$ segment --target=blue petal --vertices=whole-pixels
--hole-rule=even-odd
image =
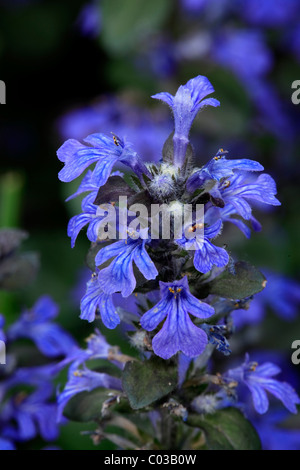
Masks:
[[[112,296],[107,294],[103,293],[101,297],[101,299],[99,303],[99,307],[101,318],[105,326],[110,329],[114,329],[120,322],[120,319],[118,315],[115,307],[112,300]]]
[[[134,253],[134,261],[137,266],[139,270],[147,280],[154,279],[158,276],[158,272],[153,262],[147,252],[145,246],[145,241],[143,241],[143,242]]]
[[[81,370],[74,374],[74,372],[70,369],[69,375],[69,379],[63,392],[58,396],[58,420],[61,420],[63,411],[66,405],[71,398],[77,394],[86,391],[91,391],[97,388],[103,387],[106,388],[112,388],[117,390],[121,390],[121,381],[114,377],[112,377],[105,373],[100,373],[92,371],[88,369]]]
[[[164,297],[161,301],[157,303],[154,307],[149,310],[142,316],[140,321],[141,325],[145,330],[150,331],[154,330],[157,326],[161,323],[168,313],[169,305],[169,301],[167,297]]]
[[[99,273],[98,278],[101,288],[105,293],[110,294],[117,292],[121,292],[123,297],[128,297],[134,290],[136,285],[136,281],[134,276],[132,262],[133,264],[133,254],[132,250],[128,253],[121,253],[118,257],[113,260],[109,266],[103,269]]]
[[[27,413],[25,412],[19,411],[15,414],[15,418],[16,420],[18,425],[18,429],[19,439],[24,440],[24,441],[32,439],[36,436],[37,432],[33,417]]]
[[[56,417],[57,408],[55,404],[51,405],[42,405],[35,411],[34,416],[38,426],[40,435],[44,440],[49,441],[53,441],[57,439],[59,435],[59,428]]]
[[[207,106],[211,106],[216,107],[220,106],[220,101],[216,99],[212,98],[210,98],[203,100],[200,104],[199,109],[201,109]]]
[[[99,230],[103,222],[103,218],[105,217],[96,217],[98,218],[94,218],[89,224],[87,231],[87,238],[92,242],[96,242],[98,238],[99,232]]]
[[[105,294],[102,290],[98,279],[94,277],[87,284],[87,291],[85,295],[81,301],[81,313],[80,318],[86,320],[90,322],[94,321],[97,308],[99,308],[100,315],[103,322],[106,327],[110,329],[114,329],[120,322],[119,318],[110,295]]]
[[[41,321],[51,320],[57,317],[59,311],[59,307],[58,306],[49,295],[45,295],[41,297],[37,300],[37,301],[32,308],[32,313],[34,313],[34,316],[36,320]],[[32,318],[32,314],[31,314],[31,318]]]
[[[214,245],[210,242],[206,240],[201,249],[196,250],[194,256],[194,266],[199,272],[206,273],[211,270],[211,268],[215,265],[218,267],[222,267],[226,266],[229,261],[229,256],[225,249],[218,247]]]
[[[168,359],[181,350],[187,357],[195,357],[203,353],[208,341],[207,336],[203,330],[195,326],[179,301],[177,305],[170,310],[167,318],[161,330],[153,339],[152,344],[155,354],[165,359]]]
[[[69,237],[71,237],[71,247],[74,248],[77,237],[82,228],[86,225],[92,220],[93,220],[93,215],[92,215],[88,213],[82,213],[71,218],[68,224],[67,232]]]
[[[266,393],[260,384],[257,384],[253,382],[252,381],[250,385],[247,381],[247,386],[248,386],[251,392],[253,401],[253,404],[255,408],[258,413],[262,414],[266,413],[269,407],[269,401]]]
[[[245,200],[241,197],[232,197],[228,199],[230,204],[234,207],[237,213],[238,214],[245,219],[248,220],[251,218],[252,210],[250,204]],[[226,202],[226,198],[224,198]]]
[[[185,294],[182,301],[184,303],[184,307],[187,311],[188,312],[196,317],[201,318],[207,318],[216,313],[213,307],[206,303],[201,301],[195,297],[189,292],[185,292]]]
[[[217,220],[213,225],[206,227],[205,228],[205,238],[212,239],[218,236],[219,235],[222,228],[222,220]]]
[[[109,156],[98,161],[98,162],[95,167],[93,174],[93,179],[96,185],[99,187],[103,186],[107,181],[111,173],[113,167],[115,163],[119,160],[119,156],[111,155],[109,155]]]
[[[210,82],[207,77],[199,75],[199,76],[192,78],[183,86],[179,88],[189,89],[191,97],[195,106],[205,97],[215,91],[214,88]]]
[[[69,350],[75,345],[75,343],[71,336],[60,327],[55,324],[46,323],[42,325],[38,325],[30,331],[24,332],[24,337],[28,337],[32,339],[35,343],[38,349],[47,357],[56,357],[68,354]]]
[[[265,362],[257,367],[255,371],[255,375],[265,377],[271,377],[279,374],[281,371],[280,367],[270,362]]]
[[[173,106],[173,97],[170,93],[166,92],[162,92],[151,96],[152,98],[160,100],[166,103],[171,107]]]
[[[96,278],[91,280],[87,284],[87,289],[86,293],[81,300],[81,306],[80,304],[81,312],[80,318],[86,320],[90,322],[94,321],[97,307],[99,302],[99,297],[103,293],[98,283]]]
[[[64,162],[68,162],[68,160],[74,156],[78,151],[87,148],[82,144],[74,139],[69,139],[58,149],[57,154],[58,157],[60,161]]]
[[[289,384],[284,382],[280,382],[274,379],[263,380],[262,385],[263,387],[282,402],[287,409],[292,413],[297,414],[297,409],[296,404],[300,404],[300,400],[294,389]]]
[[[97,209],[97,205],[94,204],[94,201],[97,195],[97,191],[94,191],[88,195],[83,199],[81,204],[82,212],[86,212],[91,214],[96,215]]]
[[[101,151],[97,149],[89,148],[85,147],[77,151],[70,159],[66,161],[64,168],[59,172],[58,176],[61,181],[65,182],[69,182],[75,179],[82,174],[82,173],[86,168],[100,159],[103,155]]]
[[[92,176],[93,174],[91,170],[88,170],[88,171],[82,180],[79,186],[77,191],[66,199],[66,201],[69,201],[81,194],[88,191],[98,191],[98,187],[93,180]]]
[[[117,151],[121,154],[122,148],[118,149],[114,142],[113,137],[100,133],[89,134],[86,138],[82,139],[87,143],[94,147],[102,150],[106,152],[106,154],[109,150],[112,151]]]
[[[116,242],[106,246],[100,250],[97,254],[95,258],[95,262],[96,266],[99,266],[110,259],[117,256],[123,251],[127,249],[130,244],[131,243],[126,244],[126,240],[120,240]]]

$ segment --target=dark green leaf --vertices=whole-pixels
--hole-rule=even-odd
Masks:
[[[243,299],[251,296],[263,290],[266,284],[266,280],[262,273],[249,263],[240,260],[239,262],[235,263],[233,272],[226,270],[219,276],[207,285],[210,294],[214,294],[223,297],[233,299]]]
[[[101,417],[101,412],[103,403],[107,400],[113,395],[116,395],[116,391],[103,388],[98,388],[90,392],[82,392],[78,394],[71,399],[66,406],[64,410],[64,416],[73,421],[84,422],[88,422]]]
[[[169,0],[152,0],[148,2],[142,2],[139,0],[102,0],[101,5],[102,25],[101,40],[106,49],[115,54],[126,54],[134,49],[141,44],[141,41],[145,40],[159,29],[168,15],[173,3]]]
[[[163,146],[162,153],[163,157],[163,161],[166,163],[173,164],[173,156],[174,152],[173,147],[173,142],[174,130],[169,136],[165,142]]]
[[[122,381],[124,390],[128,397],[130,403],[133,409],[139,409],[151,404],[152,403],[168,394],[177,386],[177,379],[176,368],[172,365],[158,359],[152,359],[143,363],[139,362],[128,362],[124,368]]]
[[[0,288],[7,290],[13,290],[25,287],[31,283],[35,278],[39,268],[39,256],[35,253],[25,253],[18,255],[12,255],[4,259],[0,264]]]
[[[173,156],[174,154],[174,147],[173,140],[174,132],[172,132],[167,139],[164,144],[162,152],[163,157],[163,161],[166,163],[173,164],[174,160]],[[194,157],[194,153],[193,148],[189,143],[187,147],[183,168],[182,167],[181,172],[184,176],[189,170]]]
[[[139,179],[136,175],[125,173],[123,177],[123,178],[130,188],[134,190],[136,192],[143,191],[144,189],[144,188]]]
[[[203,416],[194,414],[190,414],[186,422],[188,425],[199,428],[204,431],[207,447],[211,450],[259,450],[261,447],[261,443],[256,431],[252,425],[237,408],[226,408],[215,413]]]
[[[111,176],[105,185],[100,188],[98,192],[95,200],[93,204],[99,205],[107,203],[118,202],[119,196],[125,196],[130,197],[137,193],[131,188],[128,185],[124,180],[124,179],[119,176]]]
[[[95,263],[95,258],[97,254],[100,250],[112,242],[110,241],[103,241],[105,242],[101,242],[91,243],[91,246],[86,256],[85,261],[88,268],[93,272],[94,272],[96,268]],[[106,261],[106,265],[110,265],[111,260]]]
[[[22,241],[28,237],[28,235],[25,231],[17,229],[1,229],[0,232],[0,258],[7,256],[11,253],[15,251],[20,245]]]

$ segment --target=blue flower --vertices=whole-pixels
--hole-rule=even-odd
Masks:
[[[201,354],[204,350],[208,342],[206,333],[201,329],[195,326],[189,317],[189,313],[198,318],[207,318],[215,313],[213,307],[199,300],[190,293],[186,276],[181,280],[168,283],[160,282],[160,286],[162,298],[157,304],[143,315],[141,319],[141,325],[145,330],[152,331],[168,316],[162,328],[153,338],[152,345],[155,354],[167,360],[179,351],[182,351],[186,356],[195,357]]]
[[[249,418],[256,429],[261,440],[263,450],[300,450],[300,433],[299,429],[290,429],[284,426],[284,421],[289,417],[287,410],[270,410],[263,418],[258,415]]]
[[[229,222],[235,225],[247,238],[251,238],[251,228],[255,231],[259,232],[262,228],[261,225],[256,218],[252,214],[249,219],[251,227],[247,226],[240,218],[236,218],[237,213],[234,207],[229,204],[223,208],[219,208],[214,206],[209,207],[205,214],[205,218],[206,222],[210,225],[214,224],[216,221],[220,220],[224,223]]]
[[[57,398],[58,408],[58,422],[61,422],[63,411],[69,400],[79,393],[86,391],[89,392],[100,387],[102,388],[113,389],[118,391],[122,390],[121,380],[105,373],[96,372],[84,367],[79,370],[74,370],[72,366],[69,371],[68,380],[62,393],[59,394]]]
[[[76,347],[70,350],[68,354],[64,359],[54,366],[52,372],[51,370],[51,375],[54,375],[67,365],[72,363],[72,369],[76,370],[83,363],[88,360],[103,359],[108,359],[109,354],[112,349],[111,345],[107,342],[105,337],[101,333],[97,328],[94,333],[90,335],[87,339],[87,348],[83,349]]]
[[[225,355],[227,356],[227,355],[231,354],[230,346],[227,339],[224,336],[225,332],[226,334],[227,329],[226,325],[212,325],[204,324],[200,326],[206,333],[208,337],[209,343],[215,345],[217,350],[221,352]]]
[[[246,88],[249,82],[254,78],[263,76],[268,73],[273,63],[273,59],[270,51],[265,42],[264,35],[259,31],[243,29],[234,30],[232,29],[220,34],[216,39],[213,49],[211,53],[215,61],[223,66],[232,70],[243,83]]]
[[[54,357],[65,356],[71,348],[75,346],[76,344],[70,334],[65,331],[58,325],[51,321],[58,315],[58,305],[48,296],[46,295],[39,298],[31,310],[26,310],[15,323],[10,326],[7,331],[7,338],[9,342],[13,341],[19,338],[27,338],[32,340],[43,354],[48,357]]]
[[[58,438],[59,428],[56,421],[57,405],[52,400],[54,390],[53,385],[49,380],[51,374],[52,366],[42,366],[40,367],[21,368],[17,370],[15,374],[4,383],[4,392],[9,392],[8,397],[3,400],[3,405],[1,411],[1,420],[4,426],[2,437],[18,442],[25,441],[35,438],[39,434],[47,441],[52,441]],[[19,391],[11,395],[11,391],[17,385]],[[28,392],[28,387],[34,387],[34,392]],[[22,386],[26,386],[26,390],[22,390]]]
[[[184,161],[187,147],[190,139],[188,138],[191,126],[198,112],[206,106],[219,106],[220,102],[213,98],[203,99],[208,95],[214,92],[214,88],[206,77],[200,75],[188,81],[185,85],[181,85],[174,96],[166,92],[159,93],[151,97],[153,98],[161,100],[167,103],[171,108],[173,112],[175,124],[175,130],[173,138],[174,148],[174,165],[180,167],[181,167]]]
[[[214,157],[205,165],[200,169],[194,172],[187,181],[186,186],[187,190],[191,193],[205,185],[206,181],[213,180],[219,181],[223,178],[228,178],[234,175],[234,171],[261,171],[264,169],[262,165],[256,161],[247,159],[227,160],[225,154],[228,152],[220,149]]]
[[[247,220],[251,219],[252,210],[248,201],[262,203],[275,206],[282,205],[275,196],[277,191],[275,182],[271,176],[267,174],[261,174],[254,182],[252,178],[249,181],[249,175],[243,173],[241,174],[236,174],[232,177],[220,185],[220,190],[221,196],[226,205],[230,204],[235,210],[238,215]]]
[[[212,244],[210,240],[219,235],[222,228],[222,221],[220,220],[208,227],[204,227],[204,237],[195,238],[187,239],[184,235],[182,239],[175,240],[177,244],[188,250],[194,250],[194,265],[197,270],[202,273],[206,273],[211,270],[213,266],[222,267],[226,266],[229,260],[229,256],[227,252],[224,248],[218,247]]]
[[[106,294],[110,294],[121,291],[123,297],[128,297],[133,291],[136,285],[136,281],[133,270],[133,260],[139,270],[147,280],[155,279],[158,274],[156,267],[148,254],[145,247],[147,240],[129,238],[126,240],[120,240],[101,249],[97,254],[95,260],[96,266],[100,266],[111,258],[114,258],[108,267],[100,269],[98,276],[99,285]]]
[[[140,159],[136,152],[132,149],[129,143],[125,143],[120,139],[115,136],[111,137],[101,134],[93,134],[82,140],[89,145],[82,144],[76,140],[72,139],[67,140],[60,148],[57,152],[58,159],[65,163],[64,168],[59,173],[59,179],[65,182],[69,182],[80,176],[85,169],[92,164],[96,163],[92,178],[94,183],[99,187],[105,184],[111,173],[113,167],[117,162],[121,162],[128,166],[141,178],[143,173],[148,175],[149,173],[145,165]]]
[[[92,277],[89,282],[88,280],[86,293],[81,300],[81,313],[80,318],[86,320],[90,322],[94,321],[96,314],[98,308],[102,320],[105,326],[110,329],[114,329],[120,322],[120,320],[115,307],[114,306],[111,295],[104,292],[101,285],[99,281],[97,273],[93,273]],[[97,272],[99,273],[99,269]]]
[[[260,365],[255,362],[250,362],[249,355],[246,353],[245,361],[241,366],[230,370],[226,373],[226,377],[239,383],[247,386],[251,393],[254,407],[258,413],[262,414],[267,412],[269,405],[269,400],[266,392],[270,393],[280,400],[287,409],[292,413],[297,413],[296,404],[300,404],[300,399],[292,386],[285,382],[281,382],[273,378],[273,377],[281,372],[280,368],[269,361]]]

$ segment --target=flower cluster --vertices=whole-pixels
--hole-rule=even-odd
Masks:
[[[81,303],[81,317],[91,322],[99,312],[105,327],[114,328],[120,323],[117,311],[113,303],[113,295],[118,292],[125,298],[139,291],[140,285],[147,291],[160,288],[161,300],[143,315],[140,326],[148,331],[155,331],[166,317],[163,327],[154,335],[152,344],[155,354],[163,358],[170,358],[180,350],[190,357],[199,356],[204,350],[209,339],[200,324],[214,313],[214,308],[191,294],[190,289],[195,289],[194,285],[189,286],[188,277],[182,278],[181,268],[192,266],[201,276],[216,268],[224,269],[229,262],[230,256],[225,248],[215,245],[213,241],[221,232],[225,222],[232,222],[249,238],[251,228],[259,231],[260,225],[252,213],[252,205],[280,205],[276,195],[276,185],[271,176],[264,173],[256,177],[254,173],[263,171],[263,167],[258,162],[247,159],[230,160],[227,156],[227,151],[221,149],[201,169],[193,166],[193,151],[189,142],[190,129],[198,112],[207,106],[220,106],[219,100],[206,97],[215,91],[206,76],[197,76],[180,87],[173,97],[170,93],[158,93],[152,97],[167,102],[173,113],[175,124],[175,131],[165,143],[161,163],[144,163],[143,159],[134,149],[132,144],[115,135],[94,134],[85,138],[83,144],[73,139],[66,141],[58,151],[58,158],[65,164],[59,175],[60,181],[69,182],[81,175],[90,165],[95,164],[94,169],[87,172],[74,196],[89,192],[82,201],[82,213],[69,221],[68,232],[73,247],[80,230],[88,224],[87,237],[97,248],[94,260],[95,268]],[[195,216],[196,204],[204,206],[204,220],[191,222],[188,227],[184,227],[180,236],[171,231],[170,240],[154,240],[148,230],[146,237],[140,225],[126,235],[125,239],[117,233],[115,239],[105,243],[100,228],[107,219],[100,210],[104,203],[112,202],[121,220],[121,208],[116,202],[120,194],[130,195],[129,201],[147,206],[168,203],[172,216],[186,204],[190,205]],[[119,162],[129,168],[133,185],[129,187],[120,173],[112,171],[119,168]],[[199,326],[192,322],[190,314],[201,320]],[[203,237],[197,237],[197,228],[203,229]],[[176,248],[176,264],[170,259]]]
[[[0,336],[5,341],[6,349],[6,364],[0,366],[0,399],[1,403],[0,432],[0,450],[12,450],[20,443],[29,441],[40,435],[47,442],[54,442],[59,437],[59,426],[57,422],[58,406],[55,399],[55,391],[53,380],[57,371],[57,361],[62,359],[72,351],[78,348],[72,337],[57,324],[53,322],[58,313],[58,307],[49,296],[42,296],[30,310],[25,310],[17,321],[9,326],[4,330],[4,319],[0,318]]]

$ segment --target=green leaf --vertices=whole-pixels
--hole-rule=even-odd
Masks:
[[[211,450],[261,450],[261,445],[259,437],[256,431],[252,425],[237,408],[227,408],[212,414],[208,414],[204,416],[194,414],[190,414],[187,419],[186,423],[191,426],[199,428],[204,431],[207,447]]]
[[[207,285],[210,294],[214,294],[223,297],[233,299],[243,299],[251,296],[263,290],[266,284],[266,280],[262,273],[249,263],[240,260],[239,262],[235,263],[233,273],[227,270]]]
[[[91,243],[91,245],[85,259],[85,262],[88,268],[93,272],[95,271],[96,267],[95,262],[95,258],[97,254],[100,250],[101,249],[108,245],[112,243],[112,242],[113,241],[109,240],[108,241],[96,242]],[[101,266],[105,267],[108,266],[112,260],[108,260],[108,261]]]
[[[104,402],[109,399],[112,395],[116,395],[116,391],[103,388],[98,388],[90,392],[82,392],[73,397],[67,404],[64,410],[64,416],[73,421],[82,422],[88,422],[96,419],[101,417],[101,413],[102,407]]]
[[[143,191],[144,189],[139,179],[136,175],[125,173],[124,174],[123,179],[128,185],[128,186],[136,192]]]
[[[128,362],[124,369],[122,378],[123,388],[128,397],[130,404],[133,409],[139,409],[151,404],[152,403],[170,393],[177,386],[177,376],[176,369],[174,366],[156,358],[143,362]]]
[[[100,39],[105,48],[111,53],[119,55],[126,54],[131,52],[152,34],[158,31],[169,14],[172,4],[171,0],[153,0],[145,2],[141,2],[141,0],[101,0],[102,28]]]
[[[173,142],[174,130],[168,137],[166,141],[164,143],[162,151],[163,159],[164,162],[169,164],[173,164],[174,158],[173,159],[174,151],[174,146]]]
[[[170,164],[173,164],[174,160],[174,142],[173,144],[174,130],[168,137],[163,146],[162,154],[163,156],[163,162]],[[194,151],[192,145],[189,143],[187,147],[186,153],[183,166],[181,169],[181,174],[187,174],[190,168],[191,163],[193,162],[194,156]]]

